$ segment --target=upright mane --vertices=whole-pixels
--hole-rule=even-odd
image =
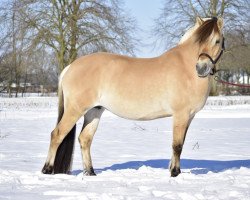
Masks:
[[[219,32],[219,29],[217,23],[217,19],[218,18],[214,17],[213,18],[206,21],[195,31],[194,36],[196,37],[195,41],[200,43],[201,44],[205,42],[212,33],[213,31],[217,33]]]

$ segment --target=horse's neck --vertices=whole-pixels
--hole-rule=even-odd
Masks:
[[[163,60],[163,63],[166,63],[171,66],[173,62],[175,67],[177,65],[182,69],[186,68],[185,69],[186,73],[188,71],[193,74],[196,73],[196,66],[195,68],[198,59],[199,51],[199,45],[191,40],[190,39],[180,44],[166,52],[160,56]]]
[[[198,59],[200,48],[199,44],[198,43],[193,41],[192,37],[191,39],[189,39],[181,44],[180,44],[175,48],[179,49],[179,53],[181,54],[184,59],[185,60],[189,61],[189,62],[193,67],[193,65],[195,66]]]

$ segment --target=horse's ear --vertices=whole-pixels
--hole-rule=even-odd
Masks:
[[[203,24],[204,21],[203,20],[201,17],[197,16],[196,19],[196,24],[200,25],[199,26]]]
[[[219,29],[221,30],[223,27],[223,19],[220,17],[219,16],[217,23]]]

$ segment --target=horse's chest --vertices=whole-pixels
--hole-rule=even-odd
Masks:
[[[203,108],[205,104],[208,97],[210,91],[210,87],[209,80],[204,80],[200,82],[202,83],[195,84],[193,90],[191,97],[191,102],[193,105],[193,109],[194,107],[195,112],[197,112]]]

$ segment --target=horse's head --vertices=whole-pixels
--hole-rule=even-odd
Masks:
[[[217,19],[216,17],[203,21],[201,25],[196,29],[193,36],[195,37],[195,42],[198,42],[200,47],[199,49],[199,53],[198,60],[196,65],[196,69],[199,76],[200,77],[205,77],[215,72],[215,65],[221,56],[224,50],[224,38],[222,32],[223,22],[222,18]]]

